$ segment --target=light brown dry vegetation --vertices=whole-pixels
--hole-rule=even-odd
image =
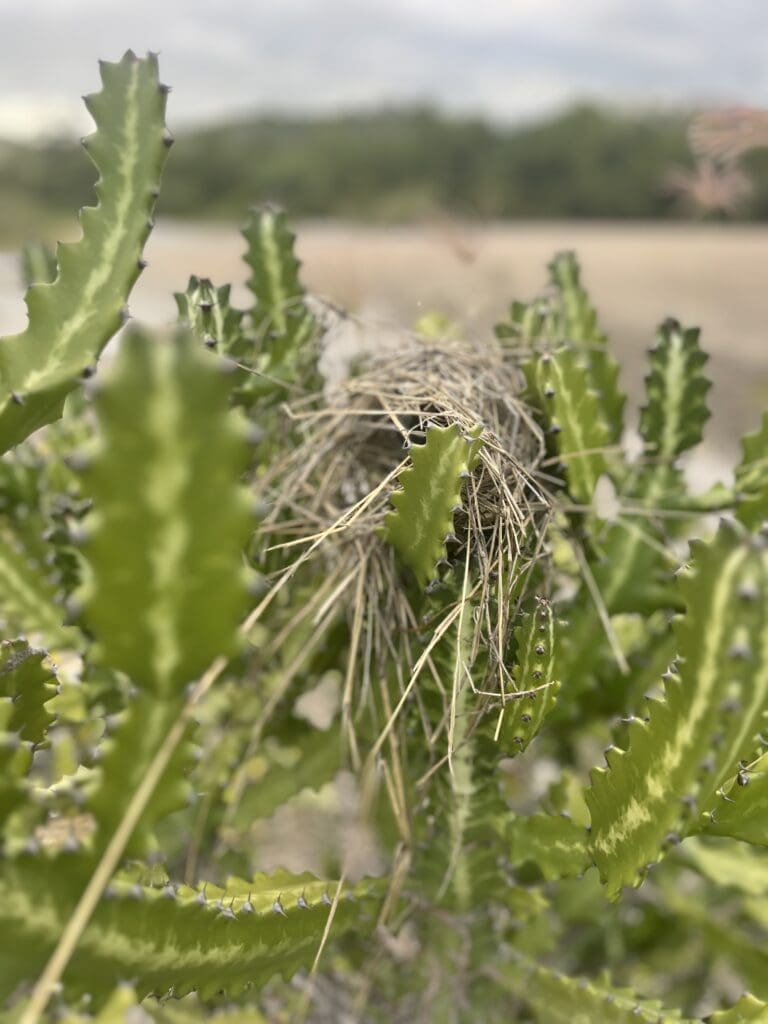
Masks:
[[[715,414],[706,431],[707,451],[722,463],[733,463],[738,436],[755,426],[768,397],[768,292],[763,281],[768,248],[768,228],[756,225],[730,225],[575,223],[520,223],[480,225],[441,223],[405,228],[377,228],[328,222],[297,225],[298,251],[304,262],[304,278],[311,291],[383,325],[363,340],[368,345],[386,344],[387,323],[410,327],[425,312],[438,308],[457,319],[469,336],[483,336],[504,314],[511,298],[528,299],[545,285],[547,262],[557,250],[575,249],[582,264],[584,280],[622,364],[623,382],[633,398],[641,390],[646,348],[652,343],[655,326],[668,315],[703,328],[702,345],[711,355],[710,371],[715,382],[711,400]],[[182,289],[190,272],[211,277],[216,283],[243,281],[245,273],[241,258],[243,244],[235,228],[164,223],[157,227],[148,247],[150,266],[138,284],[131,306],[134,314],[154,324],[170,320],[175,313],[168,291]],[[24,312],[12,262],[0,262],[0,332],[23,326]]]
[[[359,374],[336,385],[320,408],[300,400],[286,408],[304,437],[258,481],[262,488],[275,488],[259,532],[268,541],[273,531],[290,538],[278,547],[297,551],[297,562],[276,577],[266,603],[307,559],[323,562],[323,583],[310,602],[297,612],[292,628],[311,616],[325,620],[333,605],[353,606],[350,655],[342,706],[348,744],[354,763],[358,746],[350,709],[362,709],[376,680],[386,680],[395,636],[404,647],[394,665],[415,665],[410,679],[402,678],[399,708],[386,708],[381,743],[423,669],[439,677],[429,657],[433,646],[464,610],[464,600],[431,613],[428,630],[433,640],[417,660],[411,648],[412,638],[424,629],[398,584],[393,549],[378,536],[388,511],[391,486],[405,467],[409,446],[424,443],[429,428],[458,426],[466,442],[480,436],[479,471],[468,481],[464,501],[455,509],[448,543],[453,559],[484,568],[473,594],[477,616],[471,629],[473,649],[483,642],[490,654],[484,677],[469,681],[477,692],[496,699],[517,689],[503,666],[515,613],[542,548],[529,538],[543,538],[543,526],[552,510],[542,433],[519,396],[524,382],[514,355],[490,337],[482,350],[465,342],[445,340],[433,344],[424,338],[408,345],[407,334],[396,351],[371,357]],[[442,589],[440,574],[427,585],[428,592]],[[451,720],[451,694],[446,694],[445,725]],[[426,739],[434,747],[442,737],[438,729]],[[331,322],[325,340],[334,334]]]

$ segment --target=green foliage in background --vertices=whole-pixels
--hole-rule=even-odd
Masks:
[[[515,302],[494,337],[476,345],[426,332],[396,354],[379,351],[332,390],[324,387],[321,358],[348,320],[305,293],[284,213],[254,208],[244,231],[250,300],[236,309],[228,286],[195,277],[176,296],[180,325],[167,332],[125,331],[112,365],[84,378],[80,371],[97,358],[135,275],[165,146],[157,62],[129,55],[102,70],[105,91],[94,101],[100,205],[83,216],[84,240],[56,254],[26,249],[30,329],[0,343],[0,426],[6,449],[0,464],[0,1008],[11,1022],[337,1021],[744,1022],[768,1020],[768,548],[768,420],[746,439],[733,486],[691,495],[679,459],[701,441],[709,387],[698,332],[669,319],[657,328],[638,424],[629,422],[614,360],[572,253],[553,258],[548,289],[529,303]],[[631,461],[621,439],[636,426],[643,453]]]
[[[540,123],[506,127],[471,118],[455,119],[426,108],[305,117],[274,115],[180,131],[160,206],[161,213],[181,217],[238,219],[251,202],[276,202],[288,207],[296,217],[331,217],[386,221],[411,221],[442,215],[488,218],[669,218],[686,213],[668,184],[672,170],[692,163],[686,139],[688,114],[629,114],[581,105]],[[64,139],[31,144],[0,143],[0,201],[10,212],[2,229],[5,237],[22,237],[31,222],[59,222],[89,196],[88,174],[74,146]],[[750,157],[748,171],[755,191],[743,214],[761,220],[768,216],[768,164],[759,151]]]

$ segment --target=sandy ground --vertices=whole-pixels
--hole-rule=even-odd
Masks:
[[[391,229],[333,223],[310,223],[298,225],[298,252],[304,262],[304,277],[309,289],[379,325],[410,325],[423,313],[438,308],[458,320],[468,334],[481,338],[505,312],[511,298],[528,299],[546,283],[546,263],[558,249],[576,249],[582,263],[584,277],[622,363],[625,387],[635,397],[641,392],[645,350],[652,342],[655,325],[669,314],[703,329],[703,344],[711,354],[713,419],[708,428],[705,476],[710,476],[735,458],[739,434],[755,425],[768,401],[768,228],[759,226],[719,226],[654,224],[516,223],[485,226],[444,224]],[[136,317],[156,325],[169,322],[176,313],[170,293],[183,288],[190,272],[212,277],[216,283],[234,282],[236,299],[245,303],[243,241],[234,227],[167,223],[157,228],[146,250],[150,265],[134,291],[130,308]],[[25,320],[14,256],[0,253],[0,332],[21,329]]]

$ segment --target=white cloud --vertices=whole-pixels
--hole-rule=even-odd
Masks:
[[[764,4],[749,0],[645,0],[505,0],[281,0],[92,0],[0,0],[0,134],[28,135],[44,127],[72,122],[75,97],[97,87],[96,58],[116,59],[127,48],[160,50],[163,78],[175,87],[170,106],[171,120],[179,123],[229,112],[255,109],[323,109],[428,99],[454,110],[474,110],[499,118],[517,118],[543,112],[584,97],[615,101],[688,105],[700,100],[768,104],[768,67],[762,55],[766,15]]]
[[[20,93],[0,101],[0,138],[7,138],[19,140],[30,140],[44,136],[82,136],[91,129],[91,121],[82,103],[59,95],[37,96]]]

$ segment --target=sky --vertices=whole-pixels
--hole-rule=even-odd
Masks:
[[[545,115],[582,99],[629,106],[691,107],[742,104],[768,107],[768,0],[368,0],[0,0],[0,137],[29,138],[40,134],[83,133],[91,128],[79,96],[99,88],[97,59],[117,60],[126,49],[159,51],[162,79],[173,88],[168,114],[172,127],[256,111],[326,111],[425,101],[447,111],[480,114],[497,121],[513,122]]]

